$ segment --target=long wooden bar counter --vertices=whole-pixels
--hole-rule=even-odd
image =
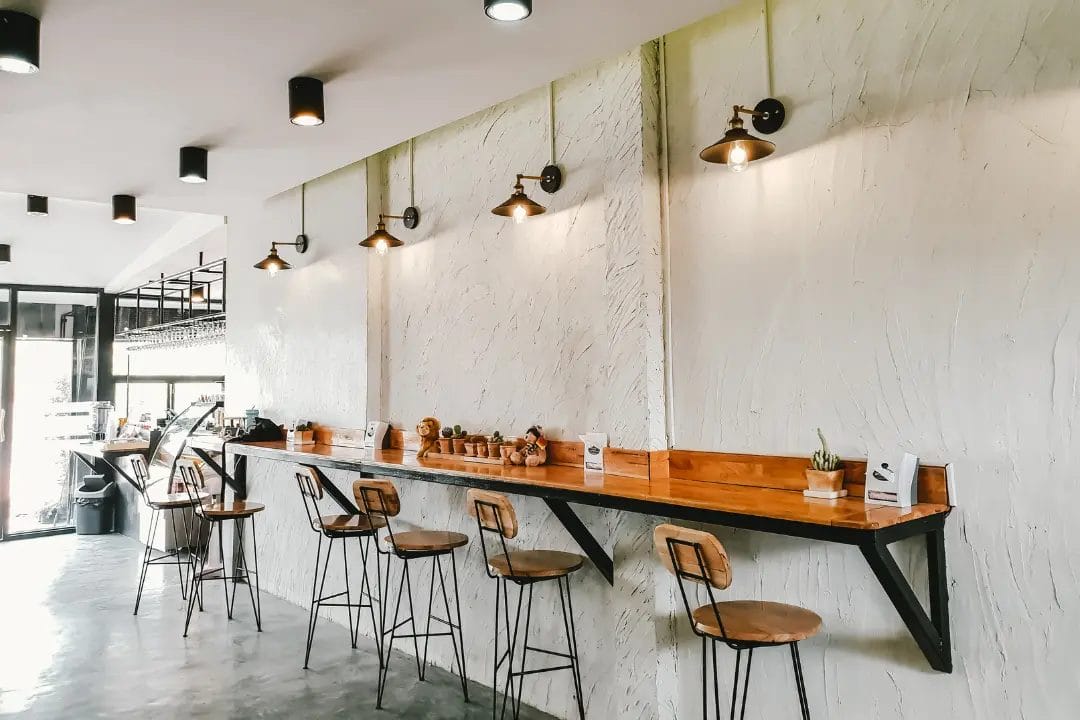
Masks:
[[[735,460],[706,466],[711,482],[677,477],[633,477],[585,472],[581,467],[550,465],[533,468],[467,463],[461,459],[417,459],[414,453],[401,450],[372,450],[321,444],[296,448],[282,442],[228,443],[228,451],[236,454],[231,485],[246,488],[246,457],[253,457],[356,472],[366,477],[390,477],[492,490],[542,498],[609,582],[613,581],[613,560],[567,503],[600,507],[858,546],[933,668],[947,673],[952,670],[945,563],[944,524],[952,508],[941,502],[922,502],[909,509],[865,506],[861,496],[819,501],[785,487],[790,477],[770,483],[753,456],[729,456]],[[928,553],[929,614],[922,606],[888,549],[890,542],[923,535]],[[348,512],[359,512],[351,498],[323,476],[326,491]],[[738,472],[743,466],[756,467],[757,476]]]

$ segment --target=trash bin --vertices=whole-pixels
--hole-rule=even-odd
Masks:
[[[117,485],[113,482],[106,482],[104,475],[85,475],[80,486],[75,492],[74,501],[76,506],[75,522],[77,534],[106,534],[113,532],[114,518],[114,497]]]

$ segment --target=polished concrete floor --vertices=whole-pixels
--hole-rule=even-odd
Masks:
[[[124,536],[65,536],[0,543],[0,718],[129,719],[208,718],[422,718],[429,720],[491,718],[491,691],[471,683],[472,702],[465,705],[455,676],[430,668],[425,682],[418,682],[412,657],[394,656],[383,711],[373,709],[377,661],[373,649],[351,650],[344,629],[326,622],[319,627],[310,671],[301,670],[307,611],[268,595],[262,597],[264,632],[257,634],[246,593],[237,598],[235,620],[227,621],[220,592],[207,596],[206,613],[194,618],[188,639],[182,638],[183,606],[173,568],[151,568],[138,618],[131,614],[142,546]],[[523,709],[522,716],[533,719],[550,716]]]

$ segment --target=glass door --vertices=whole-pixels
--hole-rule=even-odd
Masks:
[[[88,439],[97,375],[97,293],[22,289],[10,289],[10,311],[3,355],[3,405],[6,432],[0,455],[3,467],[3,515],[0,519],[4,538],[67,530],[73,526],[74,475],[70,450],[73,443]]]

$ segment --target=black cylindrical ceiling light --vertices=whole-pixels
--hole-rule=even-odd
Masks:
[[[288,85],[289,91],[289,97],[290,119],[293,124],[304,126],[314,126],[323,124],[325,120],[323,85],[322,81],[315,78],[302,76],[291,78]]]
[[[6,244],[0,244],[0,264],[8,264],[11,260],[11,249],[10,245]]]
[[[40,67],[40,23],[38,19],[30,15],[11,10],[0,10],[0,71],[22,74],[36,73]]]
[[[208,176],[208,152],[206,148],[189,146],[180,148],[179,165],[179,178],[186,183],[206,183]]]
[[[128,195],[115,195],[112,197],[113,215],[113,219],[115,223],[128,225],[136,223],[136,200],[134,196]]]
[[[48,206],[48,196],[27,195],[27,214],[37,216],[43,216],[48,215],[49,211]]]
[[[529,17],[532,11],[532,0],[484,0],[484,7],[486,15],[495,20],[505,22],[511,22],[523,20]]]

